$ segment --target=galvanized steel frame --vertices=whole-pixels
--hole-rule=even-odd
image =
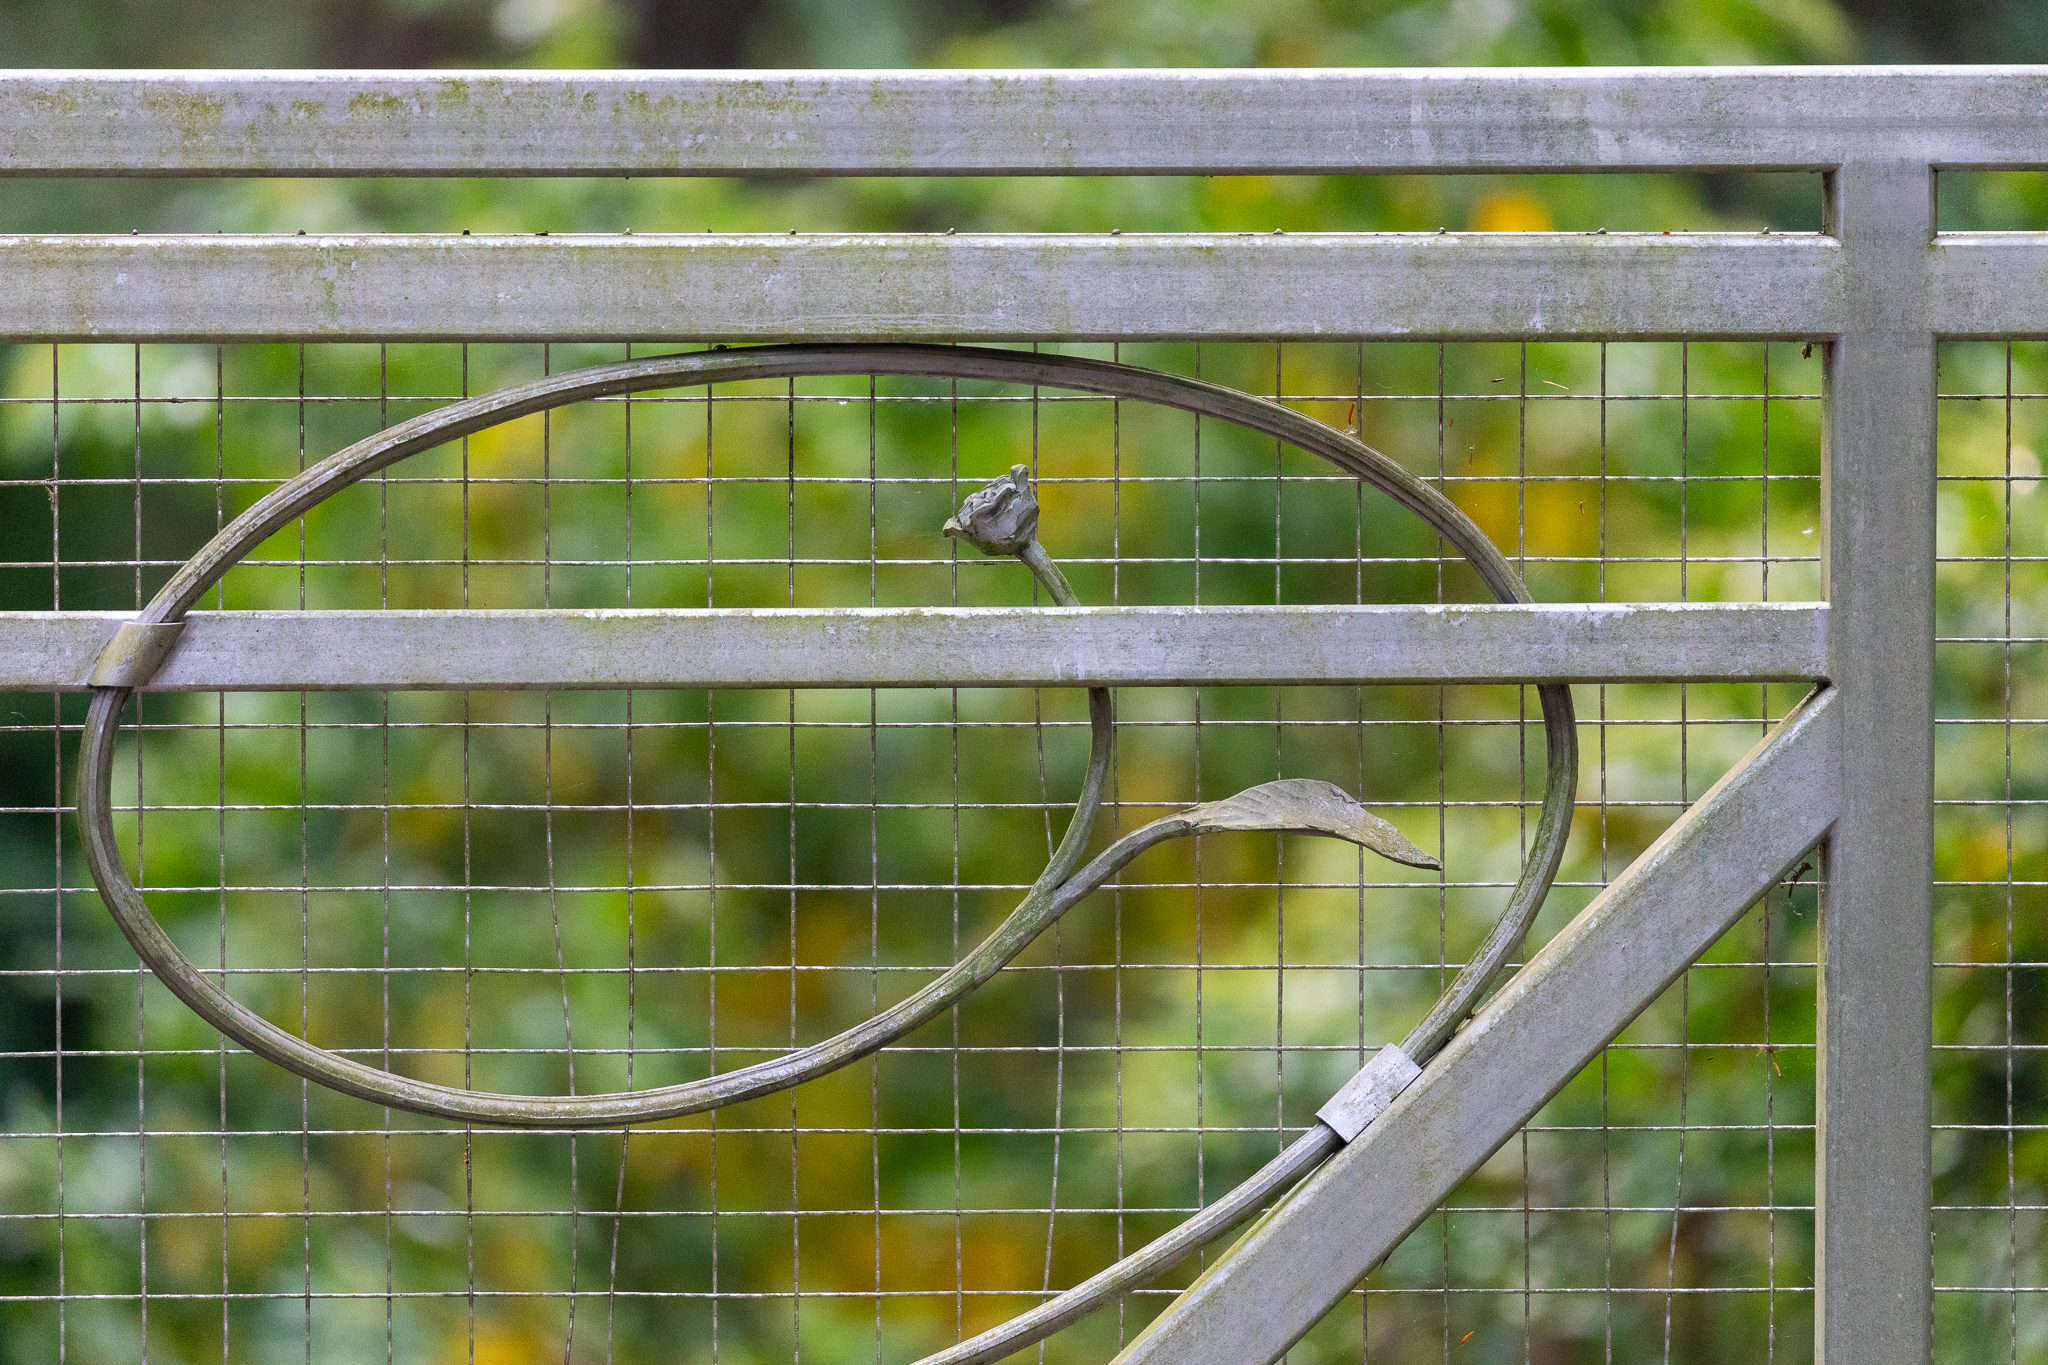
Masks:
[[[926,685],[939,676],[967,685],[1019,687],[1264,685],[1313,679],[1336,683],[1824,680],[1828,675],[1828,608],[1822,603],[1694,604],[1145,607],[284,611],[193,612],[176,647],[142,687],[151,691],[249,690],[893,687]],[[128,612],[0,612],[0,689],[81,691]],[[817,649],[820,632],[830,630],[831,649]]]
[[[1794,337],[1827,346],[1826,603],[1792,609],[1420,608],[1332,614],[1315,646],[1295,644],[1255,680],[1431,676],[1463,648],[1468,678],[1824,677],[1832,684],[1563,934],[1451,1047],[1473,1069],[1540,1054],[1546,1068],[1484,1114],[1464,1116],[1448,1055],[1131,1350],[1131,1357],[1245,1361],[1285,1348],[1433,1202],[1813,840],[1826,834],[1817,1352],[1826,1362],[1924,1360],[1930,1320],[1927,1099],[1932,767],[1933,351],[1936,338],[2048,334],[2048,235],[1935,235],[1931,186],[1940,169],[2048,167],[2048,69],[1817,69],[1731,71],[784,73],[747,74],[21,73],[0,78],[0,175],[1127,174],[1806,170],[1827,176],[1828,218],[1821,234],[1678,234],[481,238],[0,238],[0,335],[36,340],[417,337],[1030,340],[1172,337]],[[1177,665],[1184,631],[1293,631],[1286,620],[1082,611],[1070,614],[897,613],[861,619],[869,642],[823,673],[796,667],[773,648],[800,620],[505,615],[444,662],[447,686],[511,685],[502,658],[533,630],[661,652],[664,631],[719,628],[760,653],[758,681],[918,681],[930,650],[961,646],[985,682],[1048,682],[1019,656],[1059,634],[1060,682],[1171,683],[1240,675]],[[391,674],[368,665],[353,677],[235,672],[236,633],[371,632],[395,672],[419,623],[340,617],[196,622],[167,685],[380,686]],[[76,687],[114,622],[8,618],[9,686]],[[1602,1008],[1523,1034],[1516,1023],[1630,936],[1655,948],[1624,980],[1586,987]],[[634,682],[731,681],[636,664]],[[1277,1274],[1298,1290],[1227,1310]],[[1431,1125],[1470,1120],[1470,1135],[1439,1145]],[[1785,818],[1755,827],[1759,793]]]

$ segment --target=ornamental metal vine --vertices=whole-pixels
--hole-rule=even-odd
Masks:
[[[461,1121],[528,1127],[608,1127],[703,1112],[801,1084],[875,1053],[950,1008],[997,974],[1051,925],[1147,850],[1180,837],[1238,831],[1284,831],[1345,840],[1400,864],[1434,869],[1438,862],[1346,792],[1326,782],[1286,778],[1174,813],[1121,836],[1089,858],[1113,760],[1114,711],[1108,688],[1088,688],[1090,753],[1071,819],[1049,862],[1014,908],[982,942],[921,988],[849,1029],[765,1061],[686,1083],[641,1091],[553,1096],[507,1094],[434,1084],[367,1065],[284,1030],[242,1004],[182,954],[151,912],[125,865],[112,824],[111,770],[120,717],[132,692],[145,685],[175,646],[187,613],[206,591],[265,538],[342,489],[414,454],[521,416],[599,397],[746,379],[902,375],[993,381],[1067,389],[1178,408],[1274,436],[1350,472],[1413,512],[1465,558],[1498,600],[1529,601],[1522,579],[1467,515],[1387,456],[1288,407],[1228,388],[1117,363],[980,348],[905,345],[763,346],[635,360],[559,374],[457,403],[394,426],[328,457],[257,501],[189,559],[100,655],[82,738],[78,806],[86,863],[112,916],[148,966],[190,1008],[250,1050],[311,1081],[392,1108]],[[991,1361],[1049,1333],[1124,1290],[1151,1278],[1267,1203],[1363,1129],[1428,1062],[1502,975],[1553,881],[1562,856],[1578,762],[1571,699],[1564,685],[1538,686],[1546,739],[1546,778],[1540,818],[1520,876],[1484,942],[1400,1045],[1388,1045],[1319,1112],[1320,1122],[1258,1173],[1163,1237],[1085,1282],[991,1331],[930,1358],[933,1365]],[[1017,559],[1059,606],[1080,605],[1067,579],[1039,541],[1040,507],[1022,466],[969,496],[942,530],[989,555]]]

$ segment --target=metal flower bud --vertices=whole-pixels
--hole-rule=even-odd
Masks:
[[[964,539],[990,556],[1017,556],[1035,541],[1039,509],[1025,466],[1017,465],[1004,477],[998,479],[966,498],[956,515],[945,522],[942,531],[948,536]]]

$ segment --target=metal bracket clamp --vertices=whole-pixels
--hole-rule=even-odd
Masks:
[[[88,685],[95,688],[139,689],[152,678],[180,639],[186,623],[182,620],[153,623],[130,620],[123,623],[95,659],[87,679]]]
[[[1421,1073],[1421,1068],[1400,1046],[1391,1044],[1384,1047],[1317,1111],[1317,1117],[1347,1143],[1351,1142],[1373,1122]]]

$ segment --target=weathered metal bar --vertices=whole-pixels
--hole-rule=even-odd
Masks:
[[[1781,337],[1832,334],[1838,322],[1839,252],[1832,239],[1796,234],[1321,234],[520,236],[0,236],[0,335],[21,339],[622,339],[670,336],[712,340],[1055,340],[1229,337]]]
[[[1935,358],[1927,311],[1929,241],[1934,224],[1933,175],[1922,163],[1890,163],[1847,166],[1832,182],[1829,212],[1854,267],[1852,324],[1829,350],[1824,422],[1824,556],[1841,699],[1842,810],[1827,848],[1821,932],[1816,1219],[1816,1358],[1824,1365],[1900,1365],[1927,1360],[1932,1321],[1930,1128],[1935,490]]]
[[[1841,698],[1830,690],[1810,700],[1783,722],[1521,969],[1372,1124],[1262,1220],[1117,1358],[1120,1362],[1237,1365],[1274,1360],[1311,1327],[1554,1093],[1736,921],[1828,828],[1837,811]]]
[[[1321,682],[1821,679],[1827,675],[1827,607],[1813,602],[1773,604],[982,608],[557,611],[196,612],[149,687],[154,690],[533,689],[656,687],[767,687],[1180,685]],[[0,613],[0,689],[79,690],[126,616],[112,613]]]
[[[1933,332],[1948,337],[2014,338],[2048,336],[2048,233],[2032,232],[1943,234],[1935,239],[1929,263],[1928,312]]]
[[[269,175],[1221,173],[1826,168],[1878,149],[1943,165],[2042,165],[2048,138],[2039,67],[1814,68],[1359,71],[1320,70],[875,72],[15,72],[0,80],[0,172],[16,174]]]

